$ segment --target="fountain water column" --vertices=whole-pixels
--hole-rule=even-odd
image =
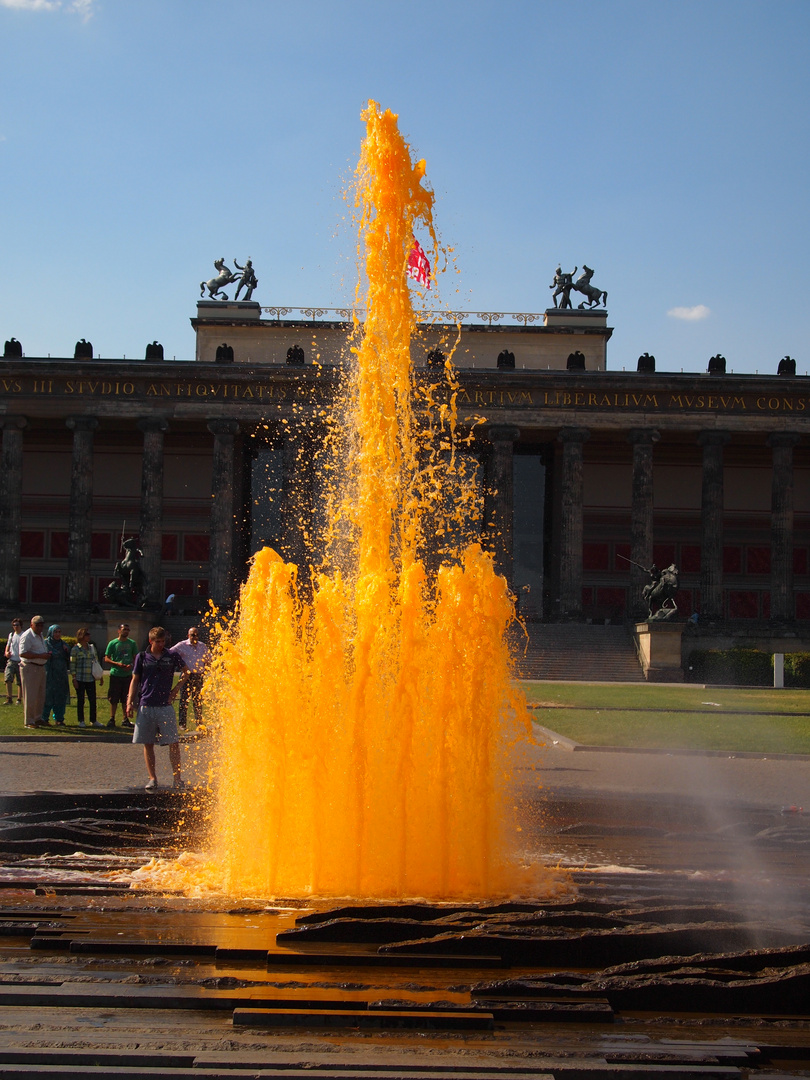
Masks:
[[[798,433],[779,432],[770,434],[767,440],[772,449],[771,567],[770,604],[770,618],[775,621],[789,621],[795,618],[795,601],[793,591],[793,527],[794,521],[793,498],[794,483],[793,464],[793,449],[802,438]]]
[[[698,443],[703,449],[702,493],[701,512],[702,530],[701,553],[701,616],[710,619],[718,619],[723,617],[723,520],[724,498],[723,469],[723,448],[730,438],[730,433],[722,431],[700,432]]]
[[[99,422],[97,418],[89,416],[71,416],[66,419],[66,424],[73,432],[73,438],[69,522],[69,537],[66,592],[66,602],[83,608],[91,602],[90,577],[93,477],[93,452],[94,432]]]
[[[582,613],[582,560],[583,538],[583,446],[590,436],[588,429],[572,427],[561,428],[558,437],[563,449],[562,462],[561,522],[559,571],[559,614],[564,618],[578,619]]]
[[[164,434],[168,427],[168,422],[161,418],[144,418],[138,422],[138,427],[143,433],[142,476],[141,488],[140,547],[143,553],[143,568],[146,586],[146,600],[155,606],[162,598],[160,587],[161,579],[162,512],[164,467]]]
[[[2,431],[2,455],[0,459],[0,604],[16,606],[19,599],[20,539],[22,519],[21,507],[22,503],[23,430],[27,425],[27,420],[24,416],[7,415],[0,418],[0,427]]]
[[[630,579],[631,583],[629,609],[633,616],[646,617],[648,612],[642,597],[643,586],[649,583],[649,579],[639,567],[651,567],[653,562],[653,445],[660,440],[660,434],[655,428],[631,429],[627,439],[632,445],[631,555],[634,565],[630,564]]]

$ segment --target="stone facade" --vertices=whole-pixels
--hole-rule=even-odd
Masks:
[[[488,491],[481,531],[514,589],[526,618],[612,620],[638,617],[645,575],[627,562],[680,566],[680,615],[698,612],[720,632],[737,626],[805,633],[810,625],[810,386],[806,377],[620,372],[606,370],[606,314],[575,311],[553,315],[542,325],[464,325],[456,349],[460,426],[476,428],[472,447]],[[317,437],[313,419],[332,399],[350,328],[347,320],[264,318],[257,305],[200,305],[196,316],[197,362],[15,358],[1,360],[0,602],[5,610],[83,611],[100,602],[124,532],[140,534],[150,601],[156,605],[171,591],[188,610],[231,602],[256,543],[273,542],[289,557],[301,558],[301,539],[282,505],[296,503],[296,519],[318,520],[320,487],[304,442]],[[441,380],[423,361],[432,347],[449,352],[459,331],[432,327],[414,342],[418,379]],[[576,350],[586,355],[586,371],[566,371],[566,357]],[[515,354],[515,369],[498,370],[497,357],[505,348]],[[216,348],[225,342],[234,349],[233,363],[216,363]],[[306,353],[302,366],[287,364],[287,350],[297,345]]]

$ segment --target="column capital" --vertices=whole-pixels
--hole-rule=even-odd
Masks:
[[[520,428],[514,425],[491,425],[486,428],[486,436],[490,442],[514,442],[519,439],[521,433]]]
[[[797,445],[801,441],[802,435],[796,432],[781,431],[779,432],[773,432],[768,435],[766,440],[768,445],[773,448],[781,447],[784,448],[791,448]]]
[[[225,419],[212,419],[207,422],[207,428],[209,432],[215,435],[229,435],[233,436],[238,435],[240,428],[238,421]]]
[[[730,432],[718,430],[701,431],[698,435],[697,442],[699,446],[725,446],[730,440],[731,436]]]
[[[137,420],[137,426],[140,431],[144,433],[151,432],[166,432],[169,427],[169,423],[165,418],[159,417],[148,417]]]
[[[0,417],[0,429],[13,429],[22,430],[28,425],[28,421],[26,417],[19,415],[5,415]]]
[[[589,440],[591,432],[587,429],[578,427],[562,427],[557,436],[557,440],[563,443],[578,443],[583,444]]]
[[[98,427],[99,421],[96,417],[84,415],[79,415],[75,416],[68,416],[65,421],[66,426],[73,431],[93,431]]]
[[[657,443],[660,439],[660,433],[657,429],[651,428],[634,428],[629,430],[627,437],[627,441],[634,445],[640,444],[645,445],[649,445]]]

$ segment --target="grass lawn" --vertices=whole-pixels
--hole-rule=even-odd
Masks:
[[[529,703],[540,705],[531,712],[537,723],[583,744],[680,749],[707,749],[769,753],[810,753],[810,690],[778,690],[758,688],[729,689],[658,685],[618,686],[569,683],[522,682]]]
[[[80,735],[91,740],[100,736],[108,737],[114,735],[124,741],[131,741],[132,729],[121,729],[122,715],[120,705],[117,709],[115,732],[104,728],[78,727],[75,699],[71,700],[66,709],[64,726],[56,727],[52,720],[50,728],[30,729],[24,727],[23,707],[16,705],[16,697],[15,704],[8,706],[0,703],[0,736],[28,737],[35,738],[45,735],[56,735],[63,734],[73,736]],[[105,725],[109,718],[109,704],[106,698],[106,685],[103,691],[97,697],[97,719]],[[194,728],[193,711],[190,707],[188,721],[190,730]],[[85,719],[88,724],[88,707],[85,703]],[[175,702],[175,712],[177,712],[177,702]]]

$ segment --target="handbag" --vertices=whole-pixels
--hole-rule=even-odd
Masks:
[[[104,671],[99,662],[96,651],[93,645],[93,657],[91,671],[94,680],[99,681],[103,680]]]

